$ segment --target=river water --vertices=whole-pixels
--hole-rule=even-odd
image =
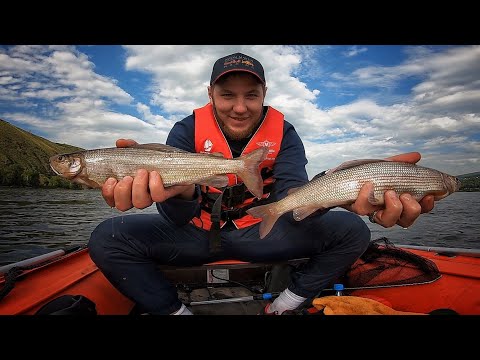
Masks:
[[[106,205],[99,190],[36,189],[0,187],[0,266],[70,246],[86,244],[95,226],[103,220],[118,215],[142,212],[156,213],[155,205],[143,210],[133,209],[123,213]],[[372,232],[372,240],[384,236],[396,244],[402,244],[428,246],[440,246],[475,249],[480,249],[480,216],[480,192],[457,192],[436,203],[435,207],[430,213],[422,215],[409,229],[405,230],[397,226],[388,229],[369,223],[368,218],[363,217]]]

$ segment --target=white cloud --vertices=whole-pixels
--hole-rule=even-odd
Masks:
[[[121,87],[118,79],[99,74],[90,58],[73,46],[18,46],[0,50],[0,105],[15,102],[16,111],[2,111],[0,117],[17,121],[50,135],[49,139],[88,148],[112,146],[117,138],[129,137],[141,142],[163,142],[174,123],[208,101],[207,90],[213,63],[216,59],[229,53],[244,52],[258,59],[265,67],[268,88],[266,102],[284,113],[287,120],[293,124],[304,141],[309,161],[307,168],[310,176],[347,160],[358,158],[384,157],[408,151],[421,151],[422,161],[457,173],[478,171],[480,120],[480,46],[454,46],[439,50],[427,47],[405,47],[405,61],[392,66],[372,65],[358,67],[347,73],[339,64],[330,74],[324,63],[333,47],[302,46],[188,45],[137,45],[122,47],[126,50],[125,77],[134,77],[134,71],[146,75],[149,83],[142,85],[145,99]],[[363,60],[370,54],[368,48],[355,46],[343,52],[352,62],[360,52]],[[348,100],[337,106],[321,107],[333,90]],[[137,116],[114,110],[114,105],[128,105]],[[400,96],[393,91],[406,84]],[[30,109],[36,109],[35,117],[29,114]]]
[[[364,47],[353,46],[349,48],[348,51],[343,52],[344,56],[349,57],[353,57],[358,55],[364,52],[368,51],[368,48]]]

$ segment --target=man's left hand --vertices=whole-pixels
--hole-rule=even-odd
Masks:
[[[426,213],[431,211],[434,206],[434,199],[433,195],[428,195],[424,197],[419,201],[415,200],[410,194],[404,193],[399,196],[393,190],[389,190],[384,193],[384,205],[373,205],[368,201],[368,197],[373,188],[373,184],[369,182],[363,185],[356,200],[353,204],[343,207],[360,215],[368,215],[375,212],[374,221],[385,228],[391,227],[397,224],[402,227],[407,228],[414,223],[421,213]],[[385,160],[413,163],[414,164],[420,160],[421,156],[419,152],[411,152],[390,157]]]

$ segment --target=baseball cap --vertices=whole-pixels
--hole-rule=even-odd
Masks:
[[[263,67],[259,61],[247,55],[240,53],[233,53],[235,54],[228,55],[217,60],[214,64],[210,82],[210,85],[212,85],[222,76],[227,73],[235,71],[245,71],[250,73],[258,77],[264,85],[266,84]]]

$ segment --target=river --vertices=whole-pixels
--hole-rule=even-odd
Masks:
[[[155,205],[143,210],[133,209],[123,213],[106,205],[99,190],[36,189],[0,187],[0,266],[69,246],[86,244],[94,227],[104,219],[119,215],[140,212],[156,212]],[[436,203],[435,208],[429,214],[424,214],[409,228],[405,230],[397,226],[386,229],[368,221],[368,217],[363,217],[372,232],[372,240],[384,236],[396,244],[455,247],[462,248],[480,249],[479,231],[480,227],[480,192],[457,192]]]

